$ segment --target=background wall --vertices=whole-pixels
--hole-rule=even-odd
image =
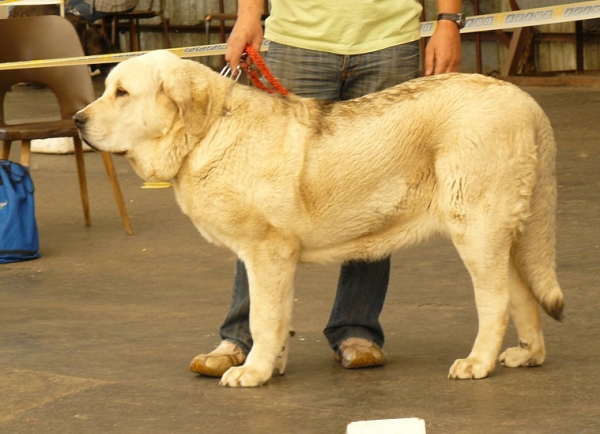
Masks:
[[[165,13],[174,29],[171,34],[171,42],[173,47],[197,46],[206,44],[204,33],[204,18],[207,14],[218,12],[218,0],[168,0]],[[576,69],[575,46],[572,42],[541,42],[534,43],[533,51],[536,72],[572,70]],[[498,72],[508,49],[494,38],[485,38],[482,42],[482,72],[486,74],[494,74]],[[593,42],[586,42],[584,50],[585,70],[600,70],[600,36]],[[476,72],[475,42],[465,37],[463,47],[463,72]],[[480,14],[486,14],[511,10],[509,0],[479,0]],[[576,3],[582,0],[517,0],[518,7],[525,9],[571,3]],[[164,48],[161,32],[142,32],[142,49],[155,49]],[[535,29],[542,34],[552,34],[557,33],[574,34],[575,22],[544,26],[540,26]],[[435,0],[425,0],[426,20],[435,20],[437,9]],[[600,20],[584,21],[585,30],[600,35]],[[473,15],[473,0],[463,0],[463,11],[468,15]],[[233,0],[225,0],[226,13],[235,13],[237,1]],[[217,68],[223,64],[220,57],[211,57],[209,61],[210,65]],[[179,32],[175,29],[178,25],[193,26],[195,28]],[[8,15],[8,7],[0,7],[0,19]],[[147,8],[151,0],[140,0],[139,8]],[[219,42],[218,35],[212,34],[210,44]],[[126,36],[122,35],[122,47],[128,47],[128,41]]]

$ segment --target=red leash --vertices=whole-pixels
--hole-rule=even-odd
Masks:
[[[282,95],[287,95],[290,93],[272,74],[265,63],[261,55],[249,44],[245,48],[245,53],[247,54],[247,58],[243,67],[242,68],[247,74],[252,83],[257,87],[269,93],[278,93]],[[259,71],[271,87],[266,86],[260,78]],[[252,64],[249,65],[248,59],[250,59]]]

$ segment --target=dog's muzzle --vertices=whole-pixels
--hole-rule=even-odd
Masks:
[[[88,119],[87,115],[81,111],[72,116],[72,117],[79,131],[79,135],[82,141],[94,150],[98,151],[100,150],[95,147],[85,138],[83,133]]]

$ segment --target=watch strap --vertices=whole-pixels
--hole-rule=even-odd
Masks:
[[[464,14],[460,13],[440,13],[437,18],[438,21],[443,20],[448,20],[454,22],[461,30],[465,25],[465,18]]]

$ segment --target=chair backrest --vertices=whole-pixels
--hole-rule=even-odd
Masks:
[[[78,57],[84,55],[80,41],[72,24],[62,17],[49,15],[23,18],[5,19],[0,19],[0,63],[69,57]],[[69,119],[77,112],[96,98],[90,73],[87,65],[75,65],[75,66],[6,70],[0,70],[0,123],[4,123],[4,96],[14,84],[22,82],[35,82],[44,84],[52,90],[56,97],[60,108],[62,119]]]

